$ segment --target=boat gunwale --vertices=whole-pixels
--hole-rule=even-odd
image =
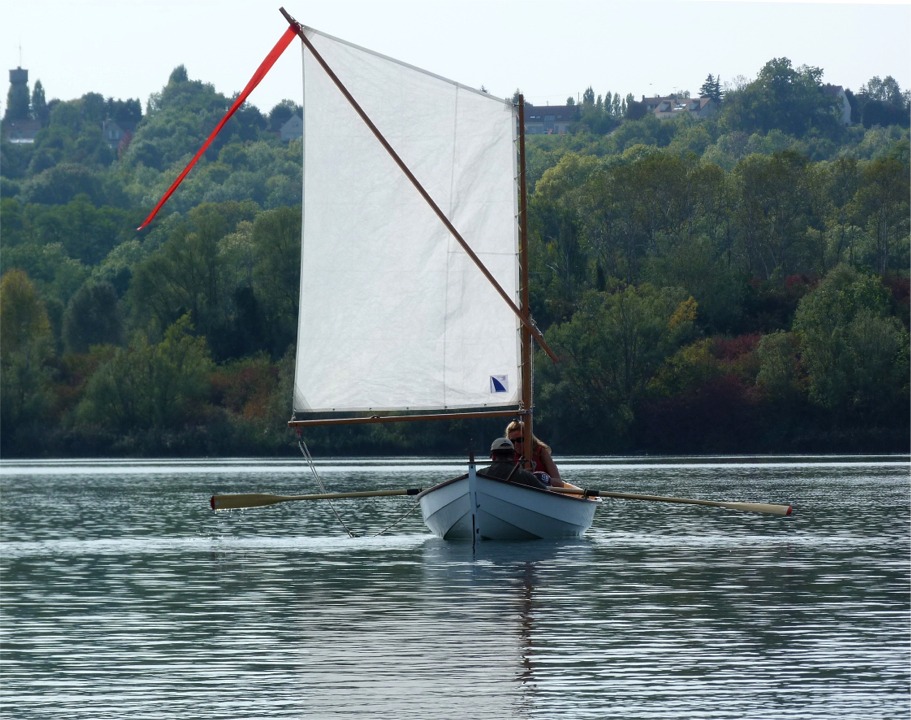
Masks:
[[[554,492],[546,488],[539,488],[508,480],[487,475],[480,471],[476,471],[476,476],[481,478],[510,486],[524,489],[540,493],[546,493],[551,497],[577,501],[588,501],[601,502],[601,498],[592,496],[579,495],[567,493]],[[424,490],[415,496],[415,500],[418,500],[434,491],[468,478],[468,472],[461,475],[444,481]]]

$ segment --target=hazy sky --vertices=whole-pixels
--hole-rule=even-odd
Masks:
[[[282,5],[303,24],[504,98],[519,88],[533,105],[560,104],[592,87],[596,94],[662,95],[687,90],[695,95],[709,73],[720,77],[723,85],[740,77],[752,80],[773,57],[788,57],[795,68],[806,64],[824,69],[823,81],[856,91],[872,77],[892,75],[904,90],[911,88],[911,0],[869,3],[825,2],[742,2],[731,0],[336,0],[4,0],[0,14],[0,49],[7,69],[28,68],[30,88],[40,79],[47,98],[75,99],[90,91],[118,99],[138,98],[142,103],[164,86],[172,70],[183,63],[191,79],[205,81],[227,96],[240,91],[287,26],[277,9]],[[292,44],[249,100],[266,112],[285,97],[300,103],[300,43]]]

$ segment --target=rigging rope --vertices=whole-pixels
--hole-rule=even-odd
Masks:
[[[394,522],[379,532],[372,537],[377,537],[384,534],[396,526],[408,517],[419,505],[419,504],[416,500],[412,505],[412,506],[407,512]]]
[[[323,493],[327,493],[325,486],[317,470],[312,457],[300,433],[298,433],[298,445],[311,470],[313,476],[318,486]],[[357,537],[346,525],[331,500],[327,500],[337,519],[348,535],[352,538]]]
[[[301,435],[300,431],[298,431],[298,444],[303,456],[310,467],[313,476],[321,492],[325,494],[328,492],[318,472],[314,461],[306,444]],[[395,527],[403,521],[416,510],[419,504],[416,500],[410,509],[398,519],[371,537],[379,537]],[[340,524],[351,538],[358,537],[346,525],[331,500],[332,499],[326,499]]]

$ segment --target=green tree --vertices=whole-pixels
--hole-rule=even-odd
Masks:
[[[4,450],[19,450],[24,443],[34,442],[34,437],[47,422],[53,401],[50,364],[54,357],[54,347],[49,318],[44,304],[26,273],[20,270],[10,270],[0,280],[0,423],[3,429],[1,442]]]
[[[86,353],[91,346],[103,344],[119,345],[123,339],[123,323],[119,309],[117,293],[111,283],[96,283],[90,281],[83,285],[72,297],[63,316],[62,337],[65,349],[73,353]]]
[[[147,326],[150,321],[155,328],[166,328],[185,313],[189,313],[194,325],[202,335],[213,338],[224,325],[228,298],[234,289],[224,286],[218,248],[221,239],[232,232],[239,221],[251,219],[256,213],[255,203],[234,203],[206,204],[193,209],[185,220],[177,223],[168,233],[168,238],[159,250],[142,261],[135,271],[128,295],[128,301],[134,324],[139,327]]]
[[[756,405],[752,388],[756,372],[755,347],[759,336],[751,334],[732,338],[719,337],[703,338],[684,346],[664,361],[648,385],[649,396],[637,413],[637,429],[651,451],[670,453],[704,452],[721,453],[734,452],[738,448],[756,450],[758,441]]]
[[[838,119],[838,99],[825,93],[821,80],[823,72],[820,68],[805,66],[794,69],[789,58],[776,58],[766,63],[755,80],[742,89],[726,93],[720,122],[728,129],[749,132],[768,132],[775,129],[800,137],[812,128],[826,135],[837,136],[840,127]]]
[[[803,298],[798,307],[794,322],[794,330],[799,336],[802,360],[809,382],[809,396],[814,403],[833,412],[839,423],[907,423],[909,352],[909,335],[899,321],[888,314],[888,293],[877,276],[861,273],[843,264],[831,271],[815,290]]]
[[[855,158],[843,157],[829,163],[822,164],[820,168],[820,178],[825,187],[822,192],[824,207],[825,237],[825,253],[824,270],[827,271],[841,262],[853,263],[859,229],[851,223],[849,204],[857,191],[860,181],[859,163]]]
[[[274,359],[281,357],[297,337],[297,316],[299,296],[301,215],[299,207],[285,207],[263,212],[256,217],[252,230],[252,242],[255,253],[255,260],[253,268],[253,290],[261,305],[264,322],[264,334],[267,346]]]
[[[53,242],[42,245],[32,239],[20,245],[3,249],[3,266],[7,269],[22,269],[40,290],[49,311],[53,315],[53,305],[58,304],[61,312],[70,298],[84,282],[90,273],[89,269],[80,262],[69,257],[61,243]]]
[[[109,97],[106,102],[105,111],[107,117],[116,121],[127,128],[134,127],[142,120],[142,107],[139,99],[117,100]]]
[[[634,122],[624,122],[610,136],[612,153],[621,154],[638,145],[661,147],[669,145],[675,134],[678,127],[676,123],[660,120],[651,114],[645,114]]]
[[[42,111],[45,115],[45,127],[36,138],[31,167],[33,173],[49,169],[58,164],[74,164],[91,169],[95,166],[109,166],[116,157],[105,139],[101,127],[106,115],[106,103],[100,94],[88,93],[79,99],[65,102],[56,101],[45,105]]]
[[[138,334],[127,348],[117,349],[109,361],[100,366],[88,383],[85,394],[76,411],[77,422],[118,434],[129,434],[149,430],[177,432],[202,420],[206,411],[205,401],[210,391],[209,377],[214,368],[204,338],[195,336],[189,316],[185,315],[167,329],[160,343],[152,344]]]
[[[253,272],[256,254],[253,242],[253,223],[245,219],[237,224],[235,231],[218,241],[218,265],[221,276],[220,285],[226,289],[223,323],[210,337],[210,342],[215,358],[238,358],[260,352],[264,346],[265,324],[259,300],[254,291]]]
[[[635,417],[635,408],[644,397],[648,383],[664,360],[690,337],[696,315],[696,303],[682,291],[644,285],[638,288],[631,286],[611,292],[590,292],[583,297],[580,307],[571,320],[551,328],[547,338],[561,359],[555,366],[545,362],[538,364],[539,397],[541,406],[547,409],[544,417],[553,436],[574,431],[587,439],[570,446],[574,452],[603,452],[622,443]],[[561,446],[573,443],[565,436]]]
[[[814,236],[807,233],[808,228],[822,229],[823,222],[816,212],[812,170],[805,157],[793,152],[783,152],[770,156],[751,155],[738,164],[735,174],[737,199],[735,231],[738,237],[748,272],[763,279],[803,272],[813,272],[819,268],[821,250],[810,243]]]
[[[897,125],[907,128],[911,122],[909,110],[911,106],[911,92],[902,92],[898,82],[891,76],[887,76],[884,80],[875,75],[868,83],[862,86],[856,99],[859,106],[852,115],[853,119],[861,121],[865,128],[880,126]]]
[[[682,117],[678,130],[667,148],[682,157],[691,154],[701,158],[707,149],[715,140],[713,133],[713,127],[709,122],[698,120],[690,120]]]
[[[0,194],[4,198],[10,198],[18,194],[19,181],[26,176],[34,151],[34,147],[23,143],[13,143],[2,141],[0,145]]]
[[[683,157],[653,148],[635,147],[624,153],[622,160],[606,166],[606,172],[593,174],[578,207],[585,245],[597,265],[606,276],[619,278],[633,285],[641,280],[643,267],[648,257],[664,255],[686,240],[697,228],[697,216],[702,210],[702,200],[711,203],[709,185],[716,180],[711,172],[702,174],[692,155]]]
[[[31,204],[26,207],[29,236],[44,243],[60,242],[70,257],[92,266],[102,261],[113,248],[132,233],[127,213],[105,205],[98,206],[86,194],[78,194],[68,203],[51,205]]]
[[[717,103],[720,103],[722,99],[722,95],[720,78],[716,78],[711,74],[709,74],[700,89],[699,94],[700,97],[708,97]]]
[[[25,202],[39,204],[65,204],[84,194],[96,207],[107,204],[99,171],[83,164],[67,162],[55,165],[31,177],[23,184],[22,197]]]
[[[874,160],[864,165],[861,171],[861,182],[850,204],[853,224],[861,227],[866,231],[862,251],[864,261],[878,273],[885,274],[889,268],[908,267],[909,259],[909,234],[911,227],[909,220],[909,197],[911,193],[911,182],[909,178],[909,164],[893,157]]]
[[[133,274],[134,269],[153,251],[149,244],[142,244],[138,239],[134,238],[117,245],[92,271],[92,279],[100,283],[106,282],[111,284],[116,290],[118,297],[122,298],[127,293]]]
[[[264,451],[275,452],[288,444],[289,434],[286,425],[292,388],[293,369],[285,371],[282,366],[290,361],[293,366],[293,353],[276,364],[264,352],[223,364],[213,374],[213,403],[228,416],[232,448],[257,454]]]
[[[40,80],[36,80],[32,93],[31,100],[32,116],[40,122],[42,126],[46,126],[49,120],[50,112],[46,99],[43,85]]]
[[[122,159],[129,168],[142,164],[155,169],[167,171],[149,191],[152,203],[161,196],[222,118],[231,103],[230,99],[215,91],[213,85],[189,79],[185,66],[178,66],[172,73],[162,92],[152,96],[143,122],[138,126],[132,142]],[[213,142],[205,155],[206,159],[216,158],[221,150],[235,139],[246,140],[261,136],[267,125],[266,120],[256,108],[248,107],[238,111]],[[171,204],[178,209],[189,207],[182,199],[187,193],[182,189],[181,198],[174,197]],[[194,172],[194,176],[205,166],[202,162]]]
[[[27,239],[25,215],[22,205],[17,201],[10,198],[2,198],[0,201],[0,217],[2,217],[2,235],[3,247],[6,248],[24,243]]]
[[[806,394],[802,381],[800,362],[800,351],[798,338],[795,334],[784,331],[778,331],[762,336],[757,349],[757,355],[760,367],[756,378],[756,384],[768,399],[776,406],[785,408],[792,405]]]
[[[746,289],[743,274],[739,269],[730,265],[719,243],[706,235],[695,235],[684,242],[675,243],[664,255],[650,257],[645,266],[644,277],[657,286],[685,287],[698,303],[700,324],[709,333],[734,333],[740,328],[743,319]]]
[[[531,286],[533,306],[543,324],[570,319],[583,292],[593,286],[589,255],[583,247],[582,228],[586,209],[597,201],[589,197],[589,193],[597,191],[603,171],[603,163],[596,158],[569,152],[543,174],[529,203],[530,268],[534,281]]]

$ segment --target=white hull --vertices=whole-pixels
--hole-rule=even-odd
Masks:
[[[448,540],[520,540],[574,538],[581,537],[591,526],[595,512],[600,502],[594,499],[554,493],[476,474],[473,464],[466,475],[444,482],[425,491],[418,496],[425,524],[436,536]]]

